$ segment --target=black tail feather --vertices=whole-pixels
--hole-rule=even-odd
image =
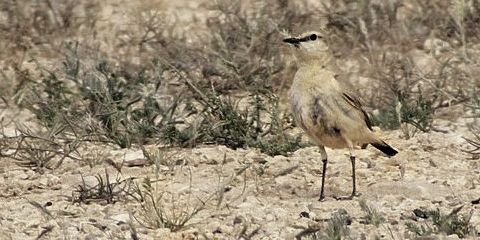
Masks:
[[[382,141],[383,142],[377,143],[371,143],[372,147],[373,146],[384,153],[389,156],[393,156],[397,154],[398,152],[386,143]]]

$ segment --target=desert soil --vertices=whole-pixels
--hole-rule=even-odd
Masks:
[[[352,239],[410,239],[405,223],[416,220],[413,209],[440,209],[444,214],[462,205],[461,214],[472,214],[471,223],[480,231],[480,205],[471,202],[480,197],[480,161],[463,151],[470,147],[462,137],[469,136],[467,125],[470,120],[461,117],[454,120],[435,120],[434,126],[442,131],[419,133],[407,140],[401,130],[384,132],[375,130],[400,153],[389,159],[371,147],[364,150],[357,150],[357,188],[362,195],[351,200],[335,200],[336,196],[348,195],[351,190],[351,169],[347,150],[327,150],[329,158],[326,180],[326,200],[318,201],[322,167],[317,147],[302,148],[287,157],[282,156],[270,157],[255,149],[229,149],[223,146],[204,146],[191,149],[172,149],[165,151],[163,165],[123,166],[120,173],[106,161],[111,160],[117,164],[139,161],[145,157],[140,149],[120,149],[113,146],[88,146],[85,150],[91,161],[99,164],[92,168],[86,161],[65,160],[58,169],[40,173],[18,166],[12,159],[0,159],[0,239],[57,239],[130,239],[133,230],[140,239],[233,239],[253,235],[252,239],[292,239],[304,229],[311,228],[325,229],[332,214],[340,209],[346,210],[352,221],[348,228]],[[111,203],[93,200],[88,203],[76,203],[72,201],[80,185],[95,186],[98,182],[97,176],[105,176],[107,170],[111,181],[130,179],[141,185],[147,178],[153,181],[153,192],[162,197],[160,201],[167,217],[175,220],[183,212],[191,212],[199,206],[201,210],[192,216],[185,226],[175,232],[168,228],[149,228],[145,223],[145,214],[138,201],[128,196]],[[386,219],[378,227],[364,222],[365,213],[358,204],[362,200],[375,209]],[[22,124],[34,120],[27,112],[2,106],[1,116]],[[430,239],[458,239],[455,235],[448,236],[438,235]],[[122,11],[105,11],[120,19]],[[14,125],[10,123],[5,132],[14,135]],[[155,150],[158,146],[149,144],[146,149]],[[177,2],[171,9],[179,8]]]

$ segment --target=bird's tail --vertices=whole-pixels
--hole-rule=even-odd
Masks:
[[[384,141],[380,141],[380,142],[371,143],[372,147],[373,146],[382,152],[391,157],[392,156],[396,155],[398,152],[386,143]]]

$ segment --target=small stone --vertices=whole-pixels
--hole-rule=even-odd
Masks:
[[[84,185],[89,188],[92,188],[98,185],[99,184],[98,179],[94,176],[86,176],[82,178],[82,182],[79,184]]]
[[[137,159],[126,160],[125,159],[124,166],[131,167],[142,167],[148,165],[149,165],[149,161],[145,158],[135,158]]]
[[[238,217],[238,216],[234,218],[233,222],[234,226],[236,224],[241,224],[243,221],[242,217]]]
[[[452,235],[448,235],[445,239],[446,240],[456,240],[461,239],[457,236],[459,235],[453,234]]]
[[[413,212],[414,213],[416,217],[425,219],[428,218],[427,213],[424,211],[420,209],[414,209]]]
[[[23,180],[27,180],[29,178],[28,174],[24,173],[26,172],[23,172],[19,173],[17,176],[16,174],[16,178]]]
[[[395,219],[389,219],[388,221],[390,225],[398,225],[399,222]]]
[[[310,218],[310,214],[308,212],[304,211],[303,210],[300,214],[300,217],[306,218]]]
[[[113,215],[109,217],[112,221],[113,220],[117,222],[117,224],[122,224],[130,222],[130,215],[127,213],[123,213],[121,214]]]

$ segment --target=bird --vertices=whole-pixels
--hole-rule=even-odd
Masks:
[[[296,124],[302,128],[307,135],[318,147],[323,165],[320,195],[319,201],[325,200],[324,187],[328,158],[325,148],[337,149],[348,148],[352,169],[352,192],[350,196],[338,198],[339,199],[352,199],[359,195],[356,191],[355,162],[356,158],[354,149],[357,145],[363,148],[370,144],[391,158],[399,152],[376,136],[373,130],[371,121],[360,101],[355,95],[343,82],[338,80],[338,75],[336,71],[335,58],[325,40],[326,35],[319,32],[311,31],[296,37],[284,38],[283,42],[290,45],[298,67],[288,94],[292,112]]]

